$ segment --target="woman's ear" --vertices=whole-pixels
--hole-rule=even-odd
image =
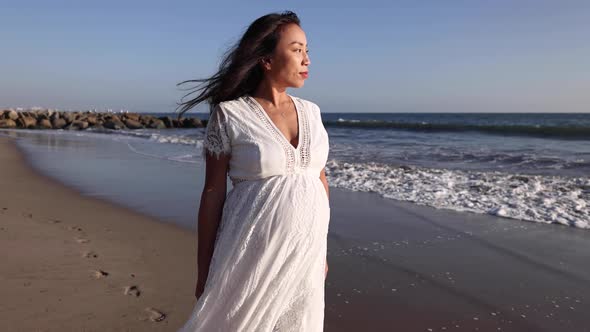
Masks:
[[[270,58],[262,58],[261,63],[263,67],[263,69],[268,70],[272,69],[271,68],[271,63]]]

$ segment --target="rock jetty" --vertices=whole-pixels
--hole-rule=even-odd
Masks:
[[[0,128],[29,129],[52,129],[75,130],[83,130],[88,128],[120,130],[121,129],[140,129],[144,128],[155,129],[178,128],[196,128],[205,126],[201,120],[196,118],[179,118],[167,116],[163,117],[157,117],[150,115],[135,113],[111,113],[107,112],[101,113],[89,111],[81,111],[75,112],[44,110],[18,111],[11,109],[0,111]]]

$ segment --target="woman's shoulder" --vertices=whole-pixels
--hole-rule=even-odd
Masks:
[[[310,100],[300,97],[292,95],[290,95],[294,100],[300,103],[300,104],[304,106],[304,109],[309,110],[315,113],[315,112],[319,113],[320,111],[320,109],[318,105],[314,102]]]
[[[218,106],[225,111],[233,111],[238,108],[240,108],[239,101],[241,100],[241,96],[240,98],[238,98],[231,100],[224,101],[219,103]]]
[[[222,109],[224,113],[225,113],[231,116],[232,115],[238,115],[246,110],[247,110],[247,106],[244,101],[245,96],[244,96],[233,99],[221,102],[217,106]]]

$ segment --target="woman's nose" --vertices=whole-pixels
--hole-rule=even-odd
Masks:
[[[304,64],[309,65],[311,63],[309,55],[306,53],[305,52],[304,63]]]

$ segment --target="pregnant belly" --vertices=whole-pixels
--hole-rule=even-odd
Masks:
[[[312,176],[308,174],[292,174],[288,175],[274,176],[258,180],[251,180],[238,183],[229,193],[223,213],[229,215],[239,215],[242,222],[251,223],[261,223],[259,231],[277,235],[282,234],[298,234],[304,236],[321,237],[326,236],[330,215],[330,210],[328,197],[322,182],[318,176]]]

